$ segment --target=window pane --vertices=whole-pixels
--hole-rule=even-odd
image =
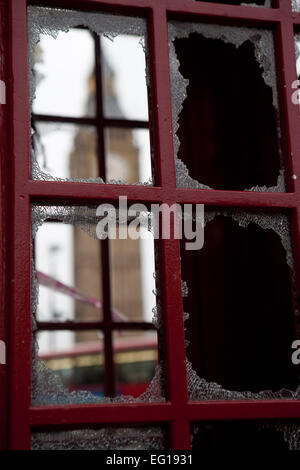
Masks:
[[[37,162],[39,166],[36,171],[35,179],[41,179],[40,171],[47,174],[49,179],[62,178],[82,178],[97,177],[99,173],[96,143],[97,139],[96,131],[93,127],[72,125],[74,124],[37,123],[36,127],[36,131],[34,138]]]
[[[162,371],[158,364],[156,330],[159,326],[155,287],[154,243],[153,236],[148,233],[148,209],[139,207],[145,217],[146,224],[135,230],[131,223],[135,220],[132,216],[128,222],[130,239],[112,239],[113,249],[102,237],[107,221],[101,214],[100,206],[33,205],[31,210],[35,261],[32,279],[32,317],[35,334],[38,329],[38,344],[34,343],[32,364],[33,370],[32,398],[34,404],[89,403],[99,403],[104,390],[109,397],[123,403],[129,394],[128,401],[162,401]],[[86,364],[82,381],[73,380],[78,371],[71,369],[71,357],[80,356],[78,368]],[[70,376],[70,382],[62,382],[55,372],[56,368],[62,367],[51,361],[58,358],[65,360],[67,370],[62,377],[67,380]],[[102,309],[108,313],[110,308],[111,320],[98,325],[82,325],[77,322],[100,322],[103,318]],[[100,261],[100,257],[111,249],[112,258],[111,267]],[[128,321],[140,322],[142,331],[135,332],[136,325],[128,325]],[[111,217],[114,208],[105,204],[105,210]],[[114,294],[110,303],[110,282]],[[101,288],[102,280],[106,290],[103,296]],[[71,325],[64,324],[65,320],[74,321]],[[117,225],[122,223],[120,217],[116,217]],[[103,342],[102,346],[95,344],[95,340]],[[98,362],[100,353],[105,357]],[[101,381],[96,380],[101,372]],[[38,351],[43,362],[37,356]],[[38,290],[38,283],[43,289]]]
[[[297,338],[298,307],[295,295],[296,289],[288,216],[284,214],[260,214],[221,210],[207,213],[203,249],[196,251],[188,251],[182,248],[182,279],[187,282],[188,296],[184,297],[184,311],[190,314],[185,323],[186,338],[189,343],[187,349],[189,376],[189,393],[192,400],[206,399],[213,400],[295,398],[297,394],[296,390],[299,384],[299,367],[292,360],[292,344]],[[286,394],[280,389],[292,390]]]
[[[162,450],[167,448],[166,431],[161,427],[149,425],[142,427],[117,426],[113,426],[62,431],[40,432],[32,432],[32,450],[128,450]]]
[[[207,189],[268,191],[285,191],[284,166],[282,156],[277,91],[277,84],[273,35],[271,31],[216,25],[171,22],[169,26],[171,72],[177,175],[177,186]],[[198,60],[194,61],[196,52]]]
[[[156,331],[120,331],[114,333],[113,339],[114,353],[114,358],[116,377],[116,395],[129,395],[134,397],[138,397],[146,391],[155,374],[156,366],[158,362],[157,337]]]
[[[46,34],[41,34],[40,41],[35,48],[34,59],[34,71],[37,78],[36,97],[33,103],[33,112],[37,114],[43,114],[61,116],[69,116],[78,117],[95,115],[95,95],[93,91],[95,84],[94,71],[95,67],[94,52],[94,41],[91,33],[87,30],[75,29],[71,29],[68,33],[60,32],[56,38],[50,36]]]
[[[60,223],[46,222],[38,230],[35,241],[35,264],[37,271],[37,279],[39,283],[39,299],[37,317],[39,321],[100,321],[102,317],[101,254],[100,241],[91,238],[82,230],[77,227]]]
[[[85,391],[90,392],[93,397],[104,398],[104,385],[105,377],[104,368],[103,335],[101,331],[80,331],[76,332],[64,331],[44,331],[37,334],[37,343],[39,350],[39,357],[45,366],[53,372],[57,385],[61,382],[66,392],[80,392]],[[66,397],[58,393],[53,396],[51,390],[47,390],[47,384],[44,382],[44,394],[43,398],[46,404],[50,404],[52,400],[56,404],[64,404]],[[84,397],[88,400],[88,396]]]
[[[151,182],[152,180],[151,157],[149,131],[141,129],[107,128],[105,132],[106,160],[106,179],[109,183],[110,180],[133,184],[138,182],[142,183]]]
[[[101,38],[101,43],[103,50],[102,81],[103,79],[104,109],[105,117],[110,118],[120,118],[138,120],[148,120],[148,105],[146,75],[146,66],[145,53],[141,41],[142,38],[130,35],[120,35],[112,41],[104,37]]]

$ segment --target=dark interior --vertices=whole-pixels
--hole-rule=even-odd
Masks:
[[[175,48],[180,64],[180,73],[189,80],[187,95],[179,121],[180,126],[177,134],[180,140],[179,158],[187,165],[191,177],[212,188],[224,190],[240,190],[249,189],[253,186],[276,186],[280,165],[277,114],[272,102],[272,90],[263,80],[261,67],[255,58],[253,44],[248,40],[238,48],[221,40],[208,39],[199,34],[193,33],[187,38],[175,40]]]
[[[205,230],[204,248],[197,251],[185,251],[182,244],[182,279],[188,283],[189,295],[184,300],[184,311],[191,315],[185,323],[186,338],[191,342],[187,349],[187,356],[199,376],[211,382],[217,382],[228,390],[258,392],[264,390],[296,389],[299,382],[299,366],[294,365],[291,360],[292,351],[291,346],[296,337],[296,326],[293,307],[290,269],[286,262],[286,254],[279,236],[272,230],[265,230],[251,222],[246,229],[229,217],[218,216],[207,224]]]
[[[240,421],[232,422],[227,422],[201,423],[197,426],[199,431],[194,435],[192,446],[193,450],[215,450],[220,449],[246,451],[260,450],[269,451],[280,450],[284,451],[289,450],[288,444],[284,439],[283,432],[279,432],[270,427],[263,427],[263,423],[247,421]]]

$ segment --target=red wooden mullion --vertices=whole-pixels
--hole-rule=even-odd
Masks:
[[[174,408],[174,414],[170,431],[170,449],[190,449],[190,432],[189,423],[186,416],[182,416],[188,399],[187,394],[185,340],[184,335],[181,284],[181,275],[180,252],[178,240],[167,240],[161,239],[159,243],[160,249],[160,264],[159,268],[162,281],[162,320],[165,338],[165,361],[166,393]],[[164,188],[167,196],[165,202],[171,204],[175,203],[176,176],[173,143],[172,106],[170,84],[168,35],[167,12],[162,2],[154,5],[151,19],[150,48],[152,52],[152,70],[155,85],[154,90],[157,105],[154,110],[157,126],[156,132],[157,144],[157,168],[159,184]]]
[[[30,423],[33,428],[49,428],[50,425],[56,429],[60,427],[66,428],[73,426],[80,428],[90,424],[97,425],[98,423],[100,428],[102,424],[118,424],[129,423],[138,425],[141,423],[147,424],[152,423],[167,423],[172,420],[173,414],[172,404],[168,403],[137,403],[133,405],[124,404],[88,405],[44,406],[36,406],[31,408],[30,413]]]
[[[30,405],[31,379],[31,237],[30,210],[30,198],[25,186],[30,176],[30,126],[29,103],[27,73],[28,68],[27,47],[27,13],[25,0],[10,0],[11,16],[10,28],[11,82],[12,102],[10,107],[12,132],[11,153],[7,158],[11,160],[12,173],[11,184],[11,194],[13,221],[10,227],[10,236],[14,244],[14,250],[11,257],[12,261],[12,271],[10,281],[11,286],[10,293],[11,298],[10,313],[10,449],[30,449],[29,409]]]
[[[278,73],[282,75],[279,76],[282,102],[282,120],[284,124],[283,129],[285,135],[287,172],[288,185],[294,193],[295,199],[295,205],[291,214],[291,223],[292,237],[296,274],[297,292],[300,293],[300,107],[292,102],[292,96],[295,92],[295,88],[292,88],[292,84],[297,80],[296,61],[295,48],[294,13],[292,10],[291,3],[284,0],[280,0],[280,6],[282,10],[282,20],[279,27],[279,47],[278,56],[279,64]],[[297,179],[291,178],[293,174]]]
[[[109,404],[101,406],[95,405],[38,406],[32,407],[30,411],[30,425],[34,428],[46,428],[51,427],[56,428],[81,427],[87,425],[98,425],[130,423],[163,423],[167,424],[173,420],[175,411],[172,403],[138,403],[133,406],[122,404]],[[182,418],[195,422],[204,421],[239,420],[258,420],[272,419],[276,420],[293,419],[300,419],[300,402],[291,400],[252,400],[238,401],[217,401],[189,402],[182,410],[182,414],[177,421],[178,427]],[[133,409],[136,410],[134,420],[132,418]],[[181,433],[179,426],[176,430]]]
[[[0,223],[1,230],[0,245],[1,294],[0,315],[0,340],[4,342],[8,348],[8,316],[7,316],[9,296],[8,295],[9,278],[8,267],[8,255],[9,249],[7,227],[9,212],[8,207],[9,203],[8,190],[8,157],[9,152],[8,131],[8,104],[0,104],[0,136],[1,141],[0,150]],[[0,450],[7,449],[8,391],[8,365],[0,364],[0,411],[1,415],[0,424]],[[7,76],[8,60],[8,33],[6,20],[8,11],[7,4],[4,0],[0,0],[0,80],[8,84]],[[9,354],[7,349],[6,354]]]

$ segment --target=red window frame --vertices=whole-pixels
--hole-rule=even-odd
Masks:
[[[46,0],[37,3],[56,7],[95,9],[146,16],[149,23],[149,35],[153,88],[153,121],[156,140],[157,187],[105,185],[66,182],[34,181],[30,180],[30,116],[28,90],[28,68],[26,0],[0,0],[0,8],[4,18],[9,18],[9,38],[7,29],[2,29],[0,42],[10,48],[5,50],[6,70],[0,60],[0,73],[5,74],[9,88],[8,104],[5,113],[6,119],[0,118],[1,133],[5,138],[1,156],[2,197],[1,220],[4,234],[1,241],[1,266],[4,282],[2,286],[5,297],[1,306],[0,332],[7,340],[7,323],[9,317],[9,407],[4,408],[7,398],[5,386],[0,387],[1,414],[9,409],[9,449],[30,449],[30,431],[36,429],[67,428],[106,424],[163,424],[169,428],[169,449],[190,449],[190,423],[196,421],[274,419],[300,418],[300,401],[284,400],[197,402],[188,402],[182,305],[179,240],[159,240],[161,287],[167,401],[159,403],[50,406],[31,406],[30,397],[31,363],[31,301],[30,297],[31,243],[30,204],[34,202],[98,203],[102,200],[117,201],[120,194],[127,194],[129,201],[165,203],[198,203],[216,206],[288,210],[291,215],[298,289],[300,291],[300,111],[291,101],[292,83],[297,80],[294,44],[294,29],[300,28],[300,13],[292,12],[290,0],[278,0],[275,8],[271,9],[213,4],[187,0]],[[169,17],[188,20],[218,22],[226,19],[226,23],[270,28],[275,30],[277,68],[286,164],[289,177],[288,193],[273,193],[186,189],[177,187],[174,160],[167,21]],[[0,444],[5,447],[5,427],[0,426]],[[9,139],[7,132],[7,119],[9,119]],[[292,179],[293,174],[298,175],[296,180]]]

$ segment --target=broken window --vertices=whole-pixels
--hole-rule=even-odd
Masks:
[[[29,7],[30,72],[31,78],[30,90],[32,105],[33,148],[32,179],[52,180],[50,179],[101,183],[105,182],[127,184],[141,183],[152,184],[153,176],[148,104],[147,67],[146,61],[147,25],[143,18],[133,18],[95,13],[81,13],[77,11],[34,7]]]
[[[153,236],[145,226],[139,229],[145,232],[140,238],[122,238],[119,233],[112,239],[102,239],[103,232],[98,232],[98,223],[104,218],[96,214],[97,206],[45,206],[33,205],[32,212],[35,263],[33,270],[32,312],[34,329],[33,390],[32,400],[35,404],[98,403],[111,399],[126,401],[144,401],[161,399],[163,393],[161,377],[158,336],[156,327],[152,321],[153,313],[157,311],[156,285],[154,275],[156,268]],[[118,232],[130,230],[130,226],[118,224]],[[108,216],[113,213],[108,209]]]
[[[270,191],[285,191],[285,183],[278,106],[273,35],[271,31],[214,25],[172,22],[169,25],[169,38],[173,109],[173,122],[178,186],[207,189]]]
[[[291,360],[292,352],[291,346],[299,331],[299,314],[297,302],[294,267],[290,235],[289,220],[287,214],[249,213],[234,210],[220,210],[213,212],[207,211],[205,215],[205,239],[204,246],[199,252],[182,250],[182,277],[186,281],[188,292],[184,297],[184,311],[189,313],[185,322],[189,383],[190,400],[199,400],[299,398],[299,366],[294,365]]]

